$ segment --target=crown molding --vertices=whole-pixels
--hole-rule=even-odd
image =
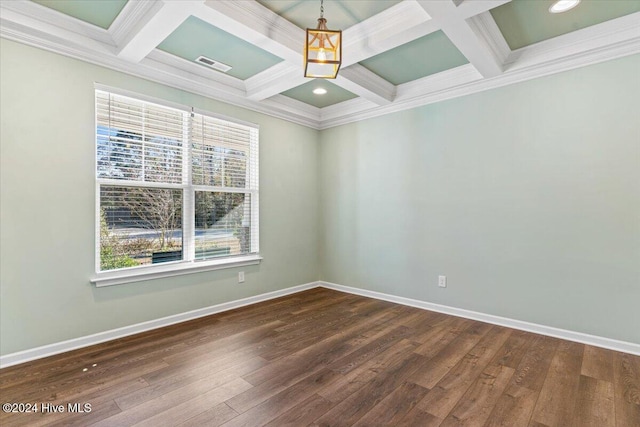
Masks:
[[[206,68],[156,49],[138,63],[130,62],[116,56],[118,40],[122,41],[135,25],[132,17],[156,6],[150,1],[129,2],[125,7],[131,15],[120,15],[107,31],[28,1],[4,2],[0,3],[0,36],[8,39],[208,97],[316,129],[324,129],[524,81],[633,54],[640,53],[640,12],[599,24],[510,52],[489,12],[470,19],[469,25],[478,36],[477,41],[486,43],[492,54],[504,63],[505,71],[496,77],[485,78],[470,64],[397,86],[393,86],[359,65],[344,68],[336,82],[362,97],[319,109],[279,94],[281,90],[306,82],[297,66],[286,61],[275,66],[276,76],[273,67],[245,81]],[[300,29],[257,3],[221,1],[219,7],[234,8],[236,15],[246,8],[263,17],[262,25],[275,18],[283,29],[290,26]],[[389,43],[395,36],[406,40],[407,32],[399,31],[385,40]],[[402,8],[418,6],[415,0],[404,0]],[[227,17],[224,25],[244,26]],[[257,31],[252,42],[268,36]],[[438,21],[429,20],[422,25],[432,28]],[[270,39],[262,40],[262,44],[279,43]],[[203,4],[196,10],[212,10]],[[275,93],[270,85],[278,86]],[[495,2],[487,1],[484,7]]]
[[[445,93],[457,87],[482,80],[482,76],[474,66],[470,64],[466,64],[461,66],[412,81],[398,86],[397,91],[396,100],[400,102],[405,102],[441,92]]]
[[[513,67],[501,75],[491,78],[482,79],[478,74],[474,80],[472,75],[478,71],[470,64],[398,86],[395,100],[392,104],[341,116],[327,122],[323,121],[320,129],[324,129],[400,111],[472,94],[561,72],[594,64],[630,55],[640,53],[640,35],[630,38],[620,37],[619,41],[607,44],[603,43],[600,47],[590,48],[594,44],[587,42],[581,47],[581,51],[570,56],[542,62],[545,54],[531,55],[537,56],[535,64],[524,67]],[[437,78],[446,81],[451,80],[448,88],[443,89],[435,80]],[[529,49],[533,51],[538,50],[539,46],[534,45],[520,49],[521,53]],[[465,75],[471,80],[465,83],[463,76],[453,77],[458,73]],[[554,39],[554,43],[562,44]],[[429,92],[429,85],[433,91]],[[460,83],[456,84],[459,78]]]
[[[92,52],[96,55],[114,55],[116,47],[111,43],[104,43],[90,38],[86,36],[69,30],[64,27],[44,22],[21,13],[4,7],[5,3],[0,3],[0,30],[2,35],[7,34],[7,38],[14,37],[17,39],[22,39],[24,43],[38,47],[41,43],[45,49],[54,50],[55,46],[59,46],[63,55],[65,51],[72,51],[76,48]]]
[[[163,84],[190,92],[198,95],[205,96],[234,105],[316,129],[319,129],[319,109],[302,103],[305,107],[292,108],[292,103],[283,101],[290,99],[284,96],[276,97],[260,102],[253,101],[247,98],[244,90],[239,88],[232,88],[224,84],[216,83],[202,76],[185,72],[181,69],[147,57],[137,64],[129,63],[131,73]]]
[[[481,39],[486,44],[498,63],[503,64],[506,62],[511,52],[511,50],[492,16],[489,12],[484,12],[476,16],[469,18],[467,21],[479,39]]]
[[[521,69],[553,61],[569,62],[574,55],[579,55],[604,49],[617,49],[622,46],[629,46],[628,54],[638,53],[633,47],[640,39],[640,12],[625,16],[531,45],[516,50],[511,53],[505,63],[505,70]],[[596,55],[594,61],[599,62]]]
[[[156,71],[166,74],[168,79],[173,75],[182,79],[192,79],[202,86],[207,86],[221,95],[226,94],[230,96],[245,97],[246,94],[242,80],[205,67],[184,59],[156,49],[146,58],[141,61],[141,65],[145,68],[157,67]]]
[[[2,10],[0,21],[0,37],[35,47],[142,78],[196,94],[210,97],[234,105],[316,129],[319,128],[319,114],[310,115],[308,109],[292,111],[289,104],[280,105],[277,101],[257,102],[247,99],[245,91],[236,84],[230,85],[202,76],[201,71],[194,68],[200,66],[178,58],[169,59],[170,55],[157,50],[138,64],[116,57],[114,46],[100,46],[100,49],[95,49],[96,42],[83,44],[85,37],[74,34],[75,43],[69,43],[70,37],[55,37],[32,27],[15,23],[20,20],[11,15],[15,12]],[[194,73],[184,70],[189,67]],[[178,65],[181,61],[187,62],[182,64]]]
[[[346,67],[431,33],[439,29],[426,12],[415,0],[405,0],[374,16],[348,28],[343,31],[343,38],[346,42],[343,47],[343,61],[342,66]]]
[[[367,114],[379,107],[379,105],[364,98],[354,98],[349,100],[329,106],[320,109],[320,113],[321,125],[320,129],[324,129],[356,121],[350,119],[354,114],[359,115]]]
[[[335,83],[344,88],[354,93],[379,105],[386,105],[391,103],[395,95],[396,87],[386,80],[359,64],[354,64],[341,70],[340,74],[335,78]]]
[[[479,36],[475,30],[476,25],[465,19],[461,19],[458,15],[457,8],[454,3],[446,1],[417,0],[419,4],[436,22],[449,39],[456,47],[467,59],[471,63],[478,69],[483,76],[488,78],[499,76],[503,71],[503,64],[498,57],[496,57],[491,47],[484,38]]]
[[[53,9],[42,6],[32,1],[20,0],[4,1],[0,2],[1,19],[2,18],[12,22],[27,24],[39,29],[44,32],[49,31],[59,35],[66,34],[70,41],[71,41],[79,35],[94,41],[113,46],[116,45],[110,33],[104,29],[81,20],[67,15]]]
[[[116,18],[109,28],[108,31],[116,46],[122,46],[127,38],[129,38],[138,31],[139,23],[144,21],[144,17],[150,15],[154,16],[161,7],[162,9],[162,4],[154,0],[139,0],[135,1],[128,1],[123,8],[121,12]]]
[[[459,96],[460,87],[483,78],[480,74],[470,63],[462,66],[397,86],[395,100],[391,105],[371,108],[371,104],[354,104],[347,106],[337,105],[323,108],[321,112],[322,122],[321,129],[325,129],[408,109],[448,99]],[[344,107],[351,107],[350,112]],[[357,111],[354,107],[362,109]]]
[[[203,7],[193,13],[197,17],[272,54],[282,58],[297,69],[303,61],[302,47],[300,41],[305,39],[305,31],[255,1],[206,0]],[[377,88],[382,88],[386,82],[378,82],[379,76],[364,68],[353,73],[354,81],[343,75],[332,82],[360,96],[364,96],[378,103],[383,104],[390,102],[388,89],[381,92],[376,92]],[[289,73],[285,74],[290,78],[276,81],[274,77],[268,77],[272,69],[268,69],[249,84],[254,87],[261,86],[262,90],[254,90],[250,91],[252,99],[258,100],[266,98],[304,83],[305,81]],[[279,74],[285,66],[276,64],[272,74]]]
[[[278,94],[262,102],[266,105],[272,105],[281,111],[299,115],[305,118],[316,129],[320,129],[320,115],[321,109],[312,105],[307,104],[287,96]]]
[[[249,98],[253,100],[258,101],[271,97],[298,85],[303,84],[310,79],[304,77],[299,66],[297,67],[287,61],[283,61],[245,80],[245,87]]]
[[[133,62],[138,62],[144,58],[172,33],[202,5],[203,0],[183,0],[180,2],[174,2],[161,0],[157,2],[158,7],[153,9],[141,17],[140,21],[131,30],[118,45],[118,56]]]
[[[207,0],[193,15],[213,25],[262,49],[287,61],[298,64],[302,62],[301,43],[305,36],[305,31],[255,1]]]
[[[513,0],[460,0],[460,3],[456,5],[457,15],[462,19],[467,19],[480,14],[507,3],[511,2]]]

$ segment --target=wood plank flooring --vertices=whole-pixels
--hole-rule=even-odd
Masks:
[[[0,401],[36,405],[38,413],[0,413],[0,426],[21,426],[273,426],[439,426],[640,427],[640,357],[320,288],[0,370]],[[90,412],[71,412],[68,404],[90,404]]]

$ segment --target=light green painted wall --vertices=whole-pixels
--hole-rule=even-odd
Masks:
[[[0,353],[6,354],[137,323],[216,304],[319,280],[318,249],[317,131],[103,68],[1,39],[0,50],[1,173],[0,214]],[[260,167],[261,191],[260,233],[263,262],[259,265],[96,289],[89,281],[94,265],[94,205],[95,201],[94,160],[94,81],[223,114],[259,124],[261,135]],[[246,271],[246,283],[237,284],[237,272]]]
[[[640,119],[640,55],[617,60],[323,131],[320,142],[320,183],[322,280],[640,344]],[[448,288],[436,287],[439,273],[448,277]]]
[[[638,304],[640,300],[640,126],[637,115],[640,92],[640,56],[634,56],[407,111],[318,132],[260,114],[2,39],[0,54],[0,353],[6,354],[321,279],[347,285],[613,338],[640,343]],[[94,81],[258,123],[261,127],[261,251],[266,259],[259,266],[245,267],[246,284],[236,284],[238,268],[98,289],[87,282],[93,271],[94,223]],[[445,290],[436,287],[437,274],[447,274],[449,286]]]

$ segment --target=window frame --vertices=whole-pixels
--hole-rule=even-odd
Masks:
[[[95,182],[95,213],[94,217],[95,241],[95,259],[94,274],[89,281],[98,287],[129,283],[200,272],[259,264],[262,259],[259,250],[259,125],[203,110],[144,95],[99,84],[94,84],[94,165],[93,170]],[[247,160],[248,182],[245,186],[227,191],[221,188],[194,184],[192,180],[192,166],[191,157],[193,141],[186,131],[182,148],[183,160],[182,180],[181,184],[173,183],[140,182],[134,184],[130,181],[98,177],[98,147],[96,133],[98,122],[98,113],[96,103],[98,91],[107,92],[111,94],[131,98],[137,101],[145,102],[182,111],[187,117],[187,129],[192,126],[194,114],[255,129],[257,138],[249,144],[255,144],[255,150],[251,149]],[[174,261],[101,271],[100,238],[101,186],[114,186],[144,188],[163,188],[182,189],[182,212],[183,260]],[[247,193],[251,194],[250,215],[251,232],[249,253],[202,260],[195,259],[195,193],[202,190],[209,191]],[[250,183],[255,182],[255,189]]]

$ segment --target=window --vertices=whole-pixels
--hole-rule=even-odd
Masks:
[[[113,284],[212,268],[258,262],[258,132],[257,126],[227,120],[182,108],[171,107],[96,89],[96,183],[97,187],[96,226],[96,277],[93,281],[98,284]]]

